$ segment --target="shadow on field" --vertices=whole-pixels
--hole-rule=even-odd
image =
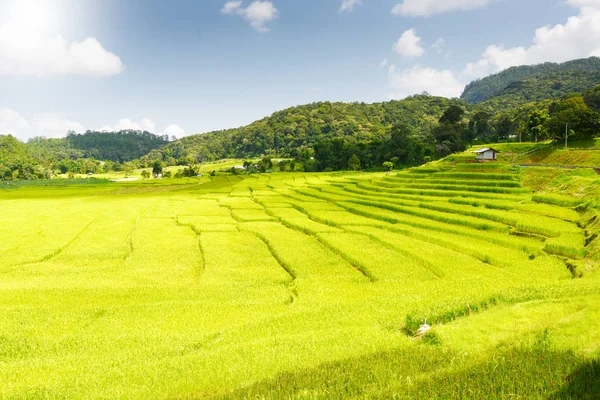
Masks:
[[[364,398],[375,399],[430,399],[505,399],[509,397],[557,400],[568,399],[600,399],[600,359],[588,360],[571,351],[557,351],[537,347],[499,348],[482,358],[462,355],[423,343],[407,349],[373,354],[357,358],[328,363],[302,370],[282,373],[272,378],[226,393],[201,395],[194,398],[231,399],[298,399],[305,398],[328,399]]]
[[[555,395],[550,397],[551,400],[574,399],[600,399],[600,360],[595,360],[585,363],[578,368],[566,378],[567,384]]]

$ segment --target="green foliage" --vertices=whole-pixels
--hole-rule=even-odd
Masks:
[[[200,170],[198,166],[196,165],[190,165],[185,168],[184,169],[179,171],[180,176],[176,174],[176,177],[195,177],[199,175],[200,174]]]
[[[321,102],[287,109],[244,127],[192,136],[170,143],[168,138],[138,131],[70,133],[65,139],[34,138],[26,144],[12,143],[13,149],[0,156],[0,179],[45,179],[57,171],[63,174],[76,174],[122,172],[129,176],[136,168],[153,168],[159,161],[164,166],[185,166],[225,158],[249,158],[260,159],[246,169],[248,173],[265,172],[273,169],[272,157],[287,159],[277,167],[283,171],[337,171],[351,169],[376,170],[389,160],[397,167],[412,167],[462,151],[470,144],[504,141],[526,141],[563,140],[564,124],[569,123],[571,140],[589,140],[600,133],[600,117],[597,112],[600,87],[586,91],[583,95],[566,94],[571,91],[581,91],[593,85],[600,76],[598,58],[590,58],[560,65],[549,64],[513,69],[475,83],[473,87],[524,75],[528,79],[511,82],[483,103],[471,106],[459,100],[420,95],[397,101],[370,104]],[[472,154],[453,155],[449,162],[466,162],[472,159]],[[561,99],[550,97],[564,95]]]
[[[318,143],[339,139],[346,146],[354,148],[357,155],[363,162],[363,167],[369,168],[381,165],[382,160],[369,165],[361,152],[368,153],[374,146],[369,143],[389,139],[390,127],[401,124],[409,126],[416,136],[427,135],[450,104],[464,104],[460,101],[430,96],[414,96],[404,100],[370,104],[360,103],[342,103],[320,102],[279,111],[271,116],[241,128],[213,132],[186,137],[177,142],[183,144],[186,152],[193,157],[203,156],[207,159],[258,157],[264,155],[298,159],[303,163],[311,157],[310,151]],[[331,169],[344,169],[351,154],[347,154],[342,159],[342,167]],[[165,162],[164,152],[173,147],[173,142],[161,150],[161,159]]]
[[[73,149],[81,150],[85,157],[91,157],[99,159],[123,162],[139,158],[153,150],[163,146],[168,143],[168,137],[155,135],[145,131],[127,130],[116,132],[109,132],[87,131],[85,133],[79,134],[72,132],[67,135],[66,142]],[[181,146],[175,145],[171,148],[176,152]]]
[[[536,142],[538,141],[542,141],[547,139],[547,130],[545,124],[549,117],[548,113],[543,110],[537,109],[532,111],[528,117],[527,128],[533,136]]]
[[[600,83],[600,71],[591,72],[583,70],[544,74],[513,83],[495,95],[480,103],[480,106],[489,111],[499,111],[517,107],[523,104],[539,101],[546,99],[563,97],[575,93],[580,93]]]
[[[361,166],[361,163],[359,157],[354,154],[352,154],[348,161],[348,165],[350,169],[356,171],[360,170]]]
[[[504,71],[473,82],[466,86],[461,98],[468,103],[474,104],[482,102],[495,96],[499,98],[514,98],[514,100],[508,100],[508,104],[515,106],[519,104],[554,97],[558,97],[571,92],[580,92],[600,83],[600,58],[596,57],[571,61],[562,64],[546,63],[540,65],[511,67]]]
[[[547,124],[547,128],[552,138],[556,140],[564,140],[565,136],[565,129],[568,123],[569,132],[569,137],[573,140],[588,140],[597,136],[600,132],[600,114],[594,112],[585,104],[583,97],[571,97],[557,102],[550,107],[550,119]]]
[[[51,172],[47,169],[37,163],[35,159],[28,154],[26,146],[11,135],[6,136],[0,135],[0,180],[46,179],[51,177]]]
[[[596,112],[600,112],[600,85],[595,86],[595,87],[588,90],[583,93],[583,97],[586,104],[589,108]]]
[[[157,176],[163,172],[163,166],[162,162],[158,161],[155,161],[152,166],[152,174],[155,176]]]

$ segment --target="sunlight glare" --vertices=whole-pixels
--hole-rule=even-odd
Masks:
[[[8,20],[21,28],[40,32],[55,29],[59,23],[59,16],[60,2],[56,1],[38,0],[15,0],[10,4],[8,12]]]

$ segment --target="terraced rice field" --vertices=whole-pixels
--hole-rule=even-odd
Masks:
[[[221,176],[195,183],[113,184],[100,187],[26,188],[0,191],[0,254],[0,398],[127,398],[254,397],[262,394],[242,389],[277,376],[340,361],[368,357],[391,351],[424,354],[423,365],[444,359],[443,363],[401,372],[418,384],[439,376],[449,364],[460,373],[474,361],[489,360],[499,348],[528,344],[542,332],[550,332],[552,348],[573,351],[580,360],[597,357],[600,347],[599,277],[589,253],[589,241],[575,204],[559,205],[553,196],[536,195],[521,185],[519,170],[484,169],[440,172],[424,169],[387,176],[380,174],[275,174],[255,176]],[[425,320],[433,327],[433,344],[414,339],[412,334]],[[293,398],[346,397],[338,393],[301,391],[287,393]],[[405,379],[396,381],[397,387],[412,390]],[[361,397],[360,388],[345,394]],[[521,306],[531,311],[526,316],[518,311]]]

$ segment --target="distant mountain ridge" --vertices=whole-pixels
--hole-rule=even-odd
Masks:
[[[574,91],[582,91],[600,83],[600,80],[589,84],[589,80],[595,79],[595,75],[590,73],[595,73],[600,72],[600,57],[590,57],[590,58],[574,60],[560,64],[554,63],[546,63],[530,66],[519,66],[509,68],[501,72],[472,82],[466,86],[460,98],[466,102],[472,104],[477,104],[485,101],[495,96],[502,96],[505,90],[511,90],[511,86],[517,82],[524,81],[535,78],[539,81],[544,81],[543,76],[547,75],[550,78],[560,76],[555,74],[571,72],[578,72],[584,77],[581,81],[587,81],[587,83],[577,84],[572,84]],[[566,94],[566,90],[570,90],[568,84],[563,91],[558,89],[549,97],[555,97]],[[540,100],[540,98],[531,100],[531,101]],[[570,75],[564,75],[566,78]],[[573,78],[573,74],[569,77]]]

